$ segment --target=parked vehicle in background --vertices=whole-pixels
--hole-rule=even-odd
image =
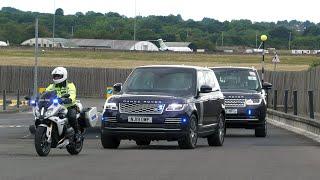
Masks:
[[[226,118],[226,126],[229,128],[240,128],[255,129],[255,137],[264,137],[267,135],[266,114],[267,110],[266,101],[266,90],[271,89],[272,85],[270,83],[264,82],[262,85],[260,80],[259,75],[256,69],[247,67],[215,67],[211,68],[215,73],[225,98]]]
[[[121,140],[135,140],[137,145],[149,145],[151,141],[156,140],[178,141],[179,147],[183,149],[192,149],[196,147],[198,137],[207,138],[209,146],[222,146],[224,141],[225,127],[225,119],[224,100],[217,80],[213,71],[207,68],[188,66],[143,66],[135,69],[129,76],[123,85],[118,83],[114,85],[114,92],[119,94],[113,96],[106,101],[103,114],[101,128],[101,142],[104,148],[118,148]]]

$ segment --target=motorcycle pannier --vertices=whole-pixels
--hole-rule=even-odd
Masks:
[[[87,128],[91,127],[95,127],[98,120],[98,116],[97,109],[96,107],[90,107],[92,108],[88,108],[84,109],[85,121],[85,125]]]

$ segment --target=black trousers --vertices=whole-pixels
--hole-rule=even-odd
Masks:
[[[68,121],[70,125],[74,130],[77,134],[78,132],[78,123],[76,118],[77,112],[76,106],[72,106],[68,108],[67,107],[68,111],[67,115]]]

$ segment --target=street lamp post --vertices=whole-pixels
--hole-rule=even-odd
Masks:
[[[38,18],[36,18],[35,27],[35,50],[34,54],[35,52],[35,56],[34,73],[34,86],[33,95],[35,98],[37,94],[38,84],[38,76],[37,78],[38,72]]]
[[[53,3],[54,8],[53,17],[53,37],[52,35],[53,39],[53,43],[52,46],[54,50],[55,40],[55,18],[56,8],[55,10],[56,7],[55,0],[53,0],[54,5]]]
[[[291,44],[292,32],[290,32],[289,35],[288,48],[290,51],[291,49]]]
[[[137,1],[135,0],[135,11],[134,24],[134,41],[136,41],[136,27],[137,21],[136,23],[137,19],[136,15],[137,5]],[[134,50],[136,50],[136,44],[134,44]]]
[[[263,85],[264,81],[264,67],[265,61],[264,63],[265,57],[265,41],[267,40],[267,36],[265,35],[261,35],[260,40],[261,38],[262,44],[262,74],[261,72],[262,76],[261,78],[262,80],[261,79]]]

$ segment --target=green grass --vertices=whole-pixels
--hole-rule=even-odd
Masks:
[[[39,51],[39,58],[41,61],[40,66],[55,66],[54,61],[58,63],[56,64],[69,66],[86,67],[89,63],[89,67],[104,67],[129,68],[142,65],[157,64],[182,64],[208,66],[222,65],[245,66],[255,66],[259,68],[262,57],[261,55],[246,55],[212,54],[178,53],[156,52],[156,53],[112,51],[75,50],[61,49],[60,50],[56,49],[55,51],[49,50]],[[34,58],[34,49],[0,49],[0,65],[31,65]],[[303,70],[308,69],[309,65],[316,61],[320,61],[320,57],[316,56],[296,56],[286,55],[282,56],[280,55],[281,64],[277,65],[277,70]],[[270,54],[265,56],[265,61],[267,68],[272,69],[273,64],[271,62],[273,55]]]

